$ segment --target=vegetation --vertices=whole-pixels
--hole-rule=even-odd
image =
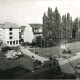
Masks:
[[[2,48],[2,52],[7,52],[5,51],[11,50],[11,48],[7,46]]]
[[[4,46],[6,47],[2,47],[2,52],[5,52],[9,50],[18,50],[20,48],[16,47],[12,47]]]
[[[37,36],[37,38],[36,36],[34,40],[33,38],[32,45],[32,46],[39,47],[43,47],[44,45],[44,41],[43,36]],[[35,40],[36,38],[36,42]]]
[[[33,45],[29,42],[24,42],[20,44],[23,46],[29,46]]]
[[[80,21],[77,17],[75,20],[72,20],[72,18],[69,13],[66,14],[61,17],[61,16],[57,8],[55,8],[55,11],[52,11],[52,8],[48,8],[47,14],[45,13],[44,12],[43,19],[43,35],[44,43],[44,47],[50,47],[58,45],[64,40],[65,40],[66,44],[68,42],[79,41],[80,39],[80,29],[79,31],[80,25]]]

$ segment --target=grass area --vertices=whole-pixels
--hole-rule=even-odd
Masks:
[[[69,50],[70,48],[73,54],[74,54],[78,52],[80,52],[80,42],[75,42],[66,44],[69,48]]]
[[[59,53],[59,47],[53,47],[49,48],[45,48],[41,49],[42,48],[36,48],[34,52],[34,49],[30,49],[30,52],[31,50],[34,54],[35,51],[39,53],[37,54],[44,57],[47,57],[47,54],[50,53],[56,55],[60,54]]]
[[[5,56],[6,52],[0,52],[0,69],[1,71],[12,68],[19,66],[29,68],[29,69],[33,67],[31,64],[33,63],[31,59],[25,55],[22,57],[18,59],[13,60],[9,60],[5,58]]]
[[[27,75],[26,71],[27,72],[28,71],[22,70],[24,71],[19,70],[26,67],[28,68],[31,67],[31,63],[32,65],[31,61],[32,63],[31,59],[30,59],[26,56],[23,57],[19,59],[13,60],[9,60],[5,59],[4,53],[5,54],[7,53],[5,52],[0,52],[0,70],[1,68],[4,69],[2,68],[7,69],[8,67],[8,70],[6,71],[5,70],[3,74],[7,73],[8,71],[11,72],[9,73],[14,72],[14,76],[16,73],[18,76],[18,72],[19,71],[21,71],[21,73],[25,73],[26,75],[25,78]],[[46,48],[40,49],[42,48],[36,48],[35,51],[33,50],[35,49],[29,49],[33,52],[35,52],[36,50],[36,53],[37,51],[39,55],[45,57],[47,57],[47,53],[52,53],[50,54],[56,55],[60,54],[60,47],[59,46],[57,47]],[[65,45],[67,45],[70,50],[71,48],[72,54],[74,54],[78,52],[80,52],[80,42],[75,42],[73,43],[69,43]],[[45,78],[46,78],[46,76],[46,75],[50,75],[48,76],[47,77],[48,78],[54,78],[54,77],[56,73],[53,73],[57,71],[51,72],[53,70],[45,72],[42,74],[42,73],[38,75],[37,74],[37,78],[42,78],[40,77]],[[70,64],[68,62],[68,64],[63,66],[61,70],[62,71],[64,72],[69,71],[67,72],[72,71],[72,68]],[[75,66],[77,62],[79,62],[80,59],[74,61],[71,63]],[[60,75],[59,77],[60,79],[61,74],[63,76],[64,73],[59,72],[61,73],[57,74]],[[21,68],[17,71],[17,67],[16,69],[17,66],[21,66]],[[15,67],[15,69],[11,70],[9,70],[10,68],[14,68]],[[32,77],[35,78],[35,76]],[[80,72],[79,69],[78,71]],[[42,75],[44,76],[39,76]],[[58,78],[57,76],[56,78]]]
[[[47,57],[47,53],[52,53],[50,54],[56,55],[60,54],[60,48],[61,50],[60,46],[57,47],[45,48],[40,49],[42,48],[36,48],[35,50],[33,49],[29,49],[33,52],[35,52],[35,51],[39,53],[40,56]],[[72,53],[72,55],[75,55],[75,53],[80,52],[80,42],[72,42],[74,43],[69,43],[65,45],[70,49],[71,49]]]

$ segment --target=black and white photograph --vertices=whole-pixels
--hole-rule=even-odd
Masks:
[[[0,0],[0,80],[5,79],[3,80],[10,79],[16,80],[28,79],[45,79],[62,80],[67,79],[76,80],[80,80],[80,0]]]

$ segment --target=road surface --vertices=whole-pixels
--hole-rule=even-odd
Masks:
[[[80,69],[76,69],[75,67],[77,65],[78,62],[79,64],[80,60],[80,52],[75,54],[77,55],[70,58],[69,59],[72,64],[74,67],[74,68],[73,68],[69,62],[68,59],[64,60],[64,59],[60,61],[59,60],[59,64],[61,68],[62,72],[64,72],[70,74],[74,74],[76,71],[73,69],[75,68],[77,71],[79,73],[80,73]]]

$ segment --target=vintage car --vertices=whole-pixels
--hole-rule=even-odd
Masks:
[[[6,53],[8,54],[5,54],[5,58],[10,59],[17,59],[23,56],[23,54],[19,51],[14,50],[10,50]]]

